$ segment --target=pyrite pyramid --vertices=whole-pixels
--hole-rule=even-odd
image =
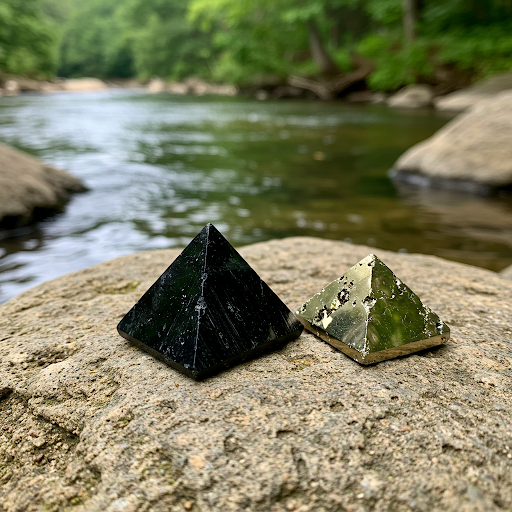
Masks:
[[[362,364],[370,364],[414,352],[444,343],[449,339],[449,328],[431,309],[423,305],[418,296],[397,278],[389,268],[375,255],[369,255],[347,271],[344,275],[330,284],[304,304],[296,313],[307,329]]]
[[[302,325],[288,308],[264,282],[212,224],[208,224],[192,241],[119,323],[118,332],[125,338],[144,350],[194,379],[201,379],[284,344],[300,335],[303,329]]]

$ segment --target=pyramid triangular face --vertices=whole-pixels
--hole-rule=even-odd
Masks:
[[[265,283],[213,225],[208,223],[119,323],[118,330],[121,335],[139,347],[193,378],[201,379],[279,346],[299,336],[304,328],[288,308]]]
[[[334,281],[304,304],[296,313],[306,328],[332,345],[362,364],[369,364],[407,354],[443,343],[449,339],[449,328],[431,309],[423,305],[418,296],[395,276],[391,270],[379,259],[374,255],[369,255],[351,268],[340,278]]]

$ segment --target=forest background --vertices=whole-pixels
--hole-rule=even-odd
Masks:
[[[0,0],[0,73],[42,78],[91,76],[106,79],[138,78],[143,81],[155,76],[170,80],[180,80],[193,76],[209,81],[243,85],[286,82],[289,76],[309,77],[332,76],[350,72],[363,61],[372,63],[372,71],[366,80],[370,89],[381,91],[392,91],[411,83],[429,83],[437,87],[454,88],[491,74],[512,69],[512,0],[138,0]]]

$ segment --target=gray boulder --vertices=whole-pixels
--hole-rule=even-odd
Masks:
[[[423,84],[418,84],[416,85],[410,85],[405,87],[387,99],[386,101],[388,105],[393,108],[423,108],[431,106],[434,94],[432,89],[429,85]]]
[[[71,193],[84,191],[85,187],[79,179],[63,171],[45,164],[32,156],[13,148],[0,144],[0,226],[7,227],[16,227],[27,223],[35,219],[39,211],[58,210],[69,197]]]
[[[115,325],[179,252],[170,250],[129,255],[37,286],[0,306],[0,501],[5,511],[153,512],[298,511],[498,511],[512,508],[511,438],[512,376],[512,284],[492,272],[431,257],[377,251],[378,255],[452,327],[452,340],[440,348],[367,367],[361,366],[307,332],[283,349],[238,366],[200,383],[191,380],[129,344],[116,333]],[[245,247],[240,252],[289,306],[293,309],[374,249],[312,238],[292,238]]]
[[[508,72],[493,76],[462,90],[458,91],[452,93],[434,100],[435,107],[440,110],[457,111],[462,111],[471,107],[482,100],[488,99],[501,92],[508,90],[512,90],[512,72]]]
[[[500,93],[488,100],[484,100],[451,121],[430,138],[414,146],[401,156],[394,166],[393,176],[406,178],[415,176],[427,182],[444,182],[445,184],[464,187],[474,191],[504,187],[512,183],[512,91]]]

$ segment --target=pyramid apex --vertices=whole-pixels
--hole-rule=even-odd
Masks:
[[[202,231],[208,233],[206,234],[210,234],[213,233],[218,234],[224,238],[225,238],[220,231],[216,228],[214,224],[210,222],[208,222],[204,227]]]
[[[202,230],[198,233],[197,237],[201,238],[207,242],[213,237],[215,239],[224,240],[228,243],[226,238],[222,234],[214,225],[213,223],[209,222],[201,229]]]
[[[387,266],[376,254],[372,253],[362,259],[360,263],[364,262],[371,263],[373,267],[376,262],[377,262],[381,263],[387,267]]]
[[[371,267],[373,267],[376,261],[380,261],[376,256],[375,254],[369,254],[369,255],[359,261],[355,266],[357,267],[357,266],[361,267],[365,265],[366,264]]]

